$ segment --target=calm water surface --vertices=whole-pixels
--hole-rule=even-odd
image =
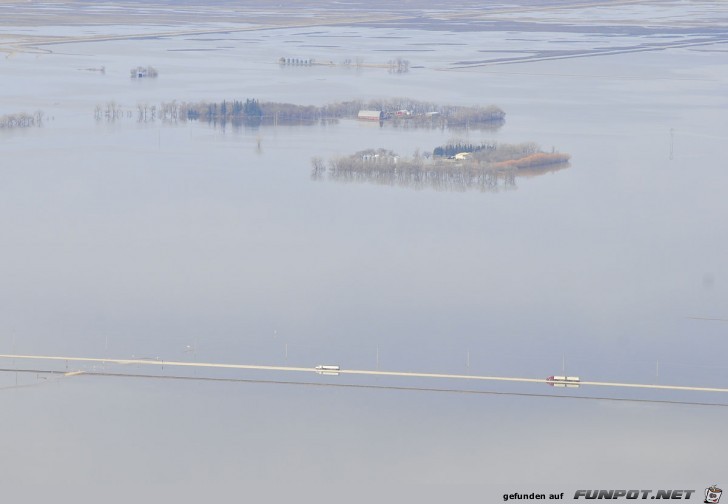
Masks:
[[[3,235],[0,268],[0,344],[3,352],[307,366],[329,362],[352,368],[543,377],[562,371],[594,380],[728,387],[725,322],[689,318],[728,318],[728,216],[726,53],[693,49],[441,71],[462,49],[438,44],[441,34],[409,29],[406,44],[424,44],[433,50],[403,55],[425,67],[397,76],[380,69],[281,68],[274,62],[282,55],[337,59],[366,52],[368,62],[386,61],[389,30],[322,28],[340,47],[301,49],[317,40],[294,29],[227,35],[216,41],[177,38],[52,46],[53,55],[18,54],[2,61],[0,113],[45,110],[43,128],[1,132],[0,227]],[[107,502],[158,500],[188,502],[241,495],[276,501],[291,496],[311,503],[332,488],[341,499],[389,501],[377,489],[395,486],[408,501],[464,496],[494,503],[505,492],[567,492],[580,488],[703,488],[722,479],[725,408],[569,399],[224,382],[8,373],[0,374],[3,403],[0,473],[13,501],[29,502],[50,497],[67,503],[95,495]],[[133,113],[138,103],[251,98],[305,104],[398,96],[450,104],[502,106],[508,119],[498,131],[398,129],[343,120],[334,125],[221,129],[194,122],[173,125],[94,121],[94,107],[112,100]],[[381,147],[404,154],[432,149],[453,137],[472,141],[535,142],[573,155],[570,168],[534,177],[519,177],[509,190],[453,192],[310,180],[310,159]],[[470,390],[727,403],[720,395],[594,390],[561,391],[544,386],[469,386]],[[209,378],[289,380],[298,376],[72,364],[69,370]],[[310,383],[461,388],[461,382],[304,376]],[[130,81],[128,69],[152,63],[161,73],[157,80]],[[45,364],[3,360],[2,368],[48,368]],[[79,70],[104,65],[107,74]]]

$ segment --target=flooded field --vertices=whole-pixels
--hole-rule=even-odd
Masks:
[[[26,127],[0,127],[0,228],[4,234],[0,265],[0,353],[307,367],[331,363],[343,368],[542,378],[563,372],[593,381],[728,387],[726,332],[728,328],[728,179],[723,162],[728,156],[728,17],[718,2],[606,2],[578,9],[575,2],[529,2],[486,8],[466,2],[458,9],[408,3],[406,7],[312,4],[303,9],[218,3],[219,10],[189,2],[151,5],[97,2],[0,3],[1,116],[36,118]],[[277,503],[291,497],[314,503],[327,491],[349,501],[452,501],[454,496],[494,503],[511,492],[573,492],[582,488],[694,488],[699,494],[728,470],[718,455],[705,456],[704,447],[722,438],[728,407],[678,403],[728,404],[726,394],[496,383],[344,375],[336,376],[95,363],[39,362],[0,358],[5,437],[0,465],[9,498],[22,501],[78,501],[93,495],[107,502],[156,499],[189,502],[237,496]],[[379,148],[412,158],[452,142],[517,144],[529,142],[571,155],[569,165],[556,170],[523,171],[483,192],[441,185],[311,178],[311,158],[332,159]],[[221,124],[203,121],[139,121],[139,112],[166,103],[274,102],[318,106],[350,100],[390,100],[399,98],[467,107],[499,106],[507,115],[498,127],[409,127],[350,118],[310,123]],[[409,60],[407,73],[375,66],[399,58]],[[155,78],[130,78],[130,69],[151,66],[159,73]],[[311,59],[333,65],[280,65],[279,58]],[[121,113],[114,121],[94,112],[111,104]]]

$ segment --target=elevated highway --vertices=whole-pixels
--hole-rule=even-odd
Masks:
[[[314,366],[308,367],[278,366],[245,364],[169,361],[153,359],[126,359],[61,356],[4,354],[0,354],[0,359],[9,359],[35,361],[78,363],[135,365],[158,367],[193,368],[270,371],[288,373],[317,373],[318,371]],[[545,383],[549,383],[546,378],[511,377],[495,376],[397,371],[373,370],[339,369],[335,372],[341,375],[355,375],[389,377],[436,379],[449,380],[466,380],[486,382]],[[728,388],[700,386],[646,384],[634,383],[590,381],[580,381],[578,385],[587,386],[661,390],[724,393],[728,393]]]

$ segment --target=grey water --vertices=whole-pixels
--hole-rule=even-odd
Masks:
[[[590,380],[728,387],[726,351],[728,284],[727,111],[728,56],[702,47],[459,69],[447,68],[464,54],[461,47],[439,43],[446,35],[430,30],[406,30],[394,49],[431,46],[433,52],[402,53],[420,67],[398,76],[379,68],[279,67],[276,58],[286,54],[335,60],[365,52],[372,63],[390,58],[395,29],[320,27],[326,39],[291,29],[224,35],[222,41],[182,37],[53,45],[49,54],[19,53],[2,60],[0,114],[44,110],[43,127],[0,132],[0,279],[0,353],[151,359],[299,366],[333,363],[349,368],[474,374],[541,378],[564,371]],[[390,487],[418,501],[457,495],[492,502],[511,492],[572,492],[578,488],[696,488],[719,482],[728,468],[719,453],[705,450],[723,438],[726,407],[591,400],[596,397],[728,404],[720,394],[551,388],[546,385],[480,385],[410,379],[304,376],[307,383],[442,388],[549,395],[538,397],[175,379],[171,377],[286,381],[301,378],[270,373],[164,369],[105,364],[43,363],[3,359],[2,368],[149,374],[169,379],[3,372],[0,376],[3,403],[1,475],[11,498],[28,502],[50,497],[67,503],[89,494],[110,502],[161,500],[187,502],[234,496],[315,501],[328,491],[351,501],[394,500],[376,489]],[[310,180],[310,159],[382,147],[404,154],[431,150],[453,138],[473,141],[534,142],[572,155],[569,168],[532,177],[517,177],[515,186],[494,192],[434,190]],[[197,122],[139,123],[133,118],[138,103],[246,99],[312,104],[399,96],[456,105],[498,105],[507,112],[505,125],[495,131],[399,129],[342,119],[338,124],[221,128]],[[95,121],[94,108],[113,100],[133,116],[116,122]],[[159,71],[158,79],[129,80],[129,68],[152,63]],[[466,34],[467,52],[488,49],[474,33]],[[516,47],[536,50],[548,42],[539,40]],[[104,65],[106,73],[83,70]]]

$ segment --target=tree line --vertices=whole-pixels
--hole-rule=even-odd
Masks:
[[[515,160],[539,153],[543,152],[539,146],[535,143],[531,142],[512,144],[493,142],[489,143],[485,142],[478,144],[467,143],[462,141],[452,141],[445,145],[436,147],[433,151],[434,157],[453,157],[461,153],[466,153],[471,154],[470,158],[481,163],[495,163]]]
[[[164,102],[159,105],[139,104],[137,118],[140,122],[157,121],[202,121],[224,126],[229,123],[235,126],[248,126],[288,124],[315,124],[355,118],[360,110],[381,110],[386,121],[398,126],[439,128],[464,126],[492,128],[501,126],[506,113],[496,106],[450,106],[402,98],[386,100],[353,100],[326,104],[321,106],[274,102],[262,102],[256,99],[224,100],[220,102]],[[114,120],[125,116],[116,102],[109,102],[104,106],[96,106],[95,114],[98,119]]]
[[[408,73],[410,66],[410,61],[400,57],[388,60],[386,64],[368,63],[364,63],[363,57],[356,57],[355,59],[349,58],[344,59],[341,63],[335,63],[331,60],[327,61],[319,62],[312,58],[288,57],[281,57],[277,60],[280,66],[337,66],[362,68],[363,67],[387,68],[390,73]]]
[[[488,143],[475,144],[462,142],[458,141],[457,143],[451,143],[441,146],[436,147],[433,151],[433,155],[439,157],[452,157],[460,153],[472,153],[487,149],[490,150],[496,148],[496,144]]]
[[[513,186],[520,169],[533,176],[535,168],[544,172],[553,170],[555,165],[566,166],[570,158],[568,154],[542,152],[535,143],[510,144],[464,144],[452,144],[450,152],[455,152],[456,147],[472,148],[473,156],[458,161],[436,154],[431,160],[428,152],[423,155],[417,150],[412,157],[403,157],[390,150],[382,149],[370,149],[357,152],[351,155],[332,158],[326,163],[321,157],[313,157],[312,162],[311,178],[315,180],[327,179],[342,182],[364,182],[420,188],[429,187],[437,189],[458,190],[478,189],[483,190],[493,190],[503,186]]]
[[[155,78],[159,75],[157,69],[151,66],[144,67],[140,66],[130,69],[130,74],[131,78]]]
[[[321,158],[312,159],[312,179],[319,180],[326,179],[339,182],[362,182],[419,189],[430,188],[437,190],[456,191],[476,190],[485,191],[493,191],[515,185],[515,170],[496,170],[472,164],[458,166],[440,160],[428,161],[417,153],[409,158],[400,157],[391,151],[370,149],[358,152],[352,155],[329,160],[327,167]]]
[[[26,128],[31,127],[42,126],[42,122],[44,114],[42,111],[38,111],[32,114],[26,113],[17,113],[0,116],[0,129]]]

